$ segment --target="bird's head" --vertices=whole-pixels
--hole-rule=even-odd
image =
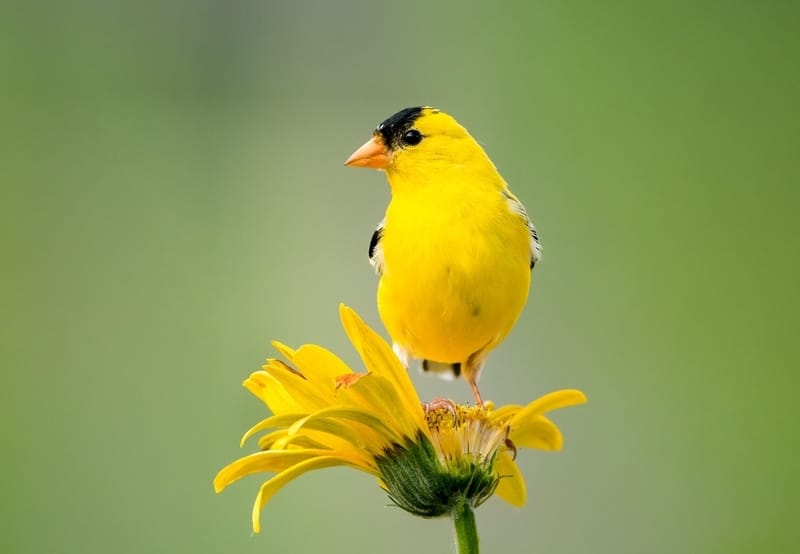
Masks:
[[[378,125],[371,139],[353,153],[344,164],[348,166],[386,170],[391,182],[393,175],[424,178],[433,174],[482,165],[495,169],[483,150],[466,129],[451,116],[435,108],[429,107],[413,107],[401,110]]]

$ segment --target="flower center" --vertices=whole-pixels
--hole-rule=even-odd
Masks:
[[[434,517],[449,514],[456,505],[465,502],[477,507],[492,495],[499,481],[495,468],[496,453],[505,445],[508,430],[491,423],[484,408],[455,405],[449,401],[438,401],[426,407],[426,419],[430,432],[431,440],[423,433],[403,444],[395,444],[376,457],[382,483],[388,494],[397,505],[413,514],[425,517]]]
[[[478,406],[464,406],[441,401],[426,412],[426,420],[441,461],[446,464],[468,460],[473,462],[486,464],[491,462],[499,448],[506,443],[508,429],[492,423],[488,417],[486,409]]]

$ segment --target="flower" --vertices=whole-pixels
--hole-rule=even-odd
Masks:
[[[559,390],[523,406],[460,406],[444,399],[423,406],[406,371],[385,341],[367,326],[351,308],[340,306],[340,315],[345,331],[364,362],[368,373],[356,373],[330,351],[315,345],[305,345],[295,350],[275,341],[273,345],[289,363],[273,358],[243,382],[246,388],[265,403],[273,414],[246,431],[241,444],[260,432],[259,451],[234,461],[219,472],[213,482],[217,493],[244,476],[262,472],[275,472],[259,489],[252,512],[253,531],[260,532],[260,512],[273,495],[286,484],[306,472],[327,467],[349,466],[373,475],[396,504],[417,516],[432,517],[449,514],[458,506],[476,507],[495,493],[516,507],[525,503],[525,483],[512,455],[520,447],[559,450],[563,442],[559,429],[543,415],[548,411],[585,402],[585,396],[578,390]]]

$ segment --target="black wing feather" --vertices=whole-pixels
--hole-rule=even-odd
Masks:
[[[370,241],[368,253],[370,263],[375,270],[379,275],[382,274],[383,268],[383,257],[381,245],[380,243],[383,236],[383,222],[381,222],[373,233]]]

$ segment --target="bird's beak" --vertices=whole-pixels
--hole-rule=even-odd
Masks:
[[[375,135],[368,141],[354,152],[345,162],[345,166],[358,167],[362,167],[378,169],[385,169],[389,164],[390,159],[388,151],[382,140],[379,136]]]

